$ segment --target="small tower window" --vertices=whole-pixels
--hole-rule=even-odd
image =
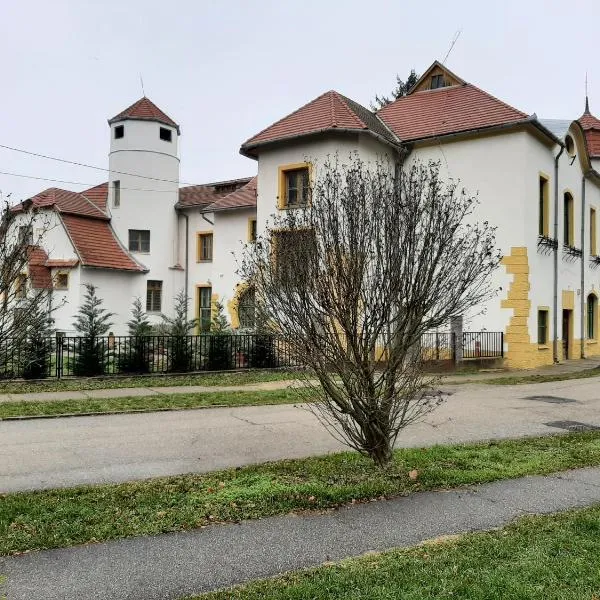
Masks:
[[[114,180],[113,183],[113,206],[115,207],[119,207],[120,205],[120,180]]]
[[[161,127],[160,129],[159,136],[161,140],[171,142],[172,140],[172,132],[171,130],[167,128]]]
[[[114,128],[114,138],[116,139],[120,139],[124,137],[124,125],[119,125]]]

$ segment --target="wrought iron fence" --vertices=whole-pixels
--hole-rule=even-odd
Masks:
[[[265,369],[297,366],[284,339],[273,335],[260,334],[208,335],[193,336],[109,336],[92,338],[80,337],[45,338],[32,345],[32,341],[11,339],[0,340],[0,378],[8,379],[21,377],[30,378],[115,375],[157,374],[248,369],[256,368]]]
[[[421,340],[421,354],[422,360],[426,362],[441,361],[454,361],[455,357],[455,334],[448,332],[430,332],[422,335]]]
[[[77,337],[44,338],[40,340],[8,339],[0,340],[0,379],[62,377],[181,373],[191,372],[280,368],[302,366],[294,358],[284,337],[262,334],[205,334],[194,336],[145,336],[141,337],[123,336],[109,336],[93,338]],[[466,359],[503,357],[503,334],[499,332],[464,332],[462,338],[462,357]],[[449,332],[430,332],[421,337],[421,356],[424,361],[454,361],[456,357],[456,335]]]
[[[504,356],[504,336],[503,332],[498,332],[483,331],[479,332],[463,332],[462,349],[463,359],[492,358],[500,358]]]

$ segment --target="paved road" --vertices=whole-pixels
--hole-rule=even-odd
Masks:
[[[300,407],[282,405],[278,406],[250,407],[0,422],[0,493],[90,483],[114,482],[190,472],[206,471],[284,458],[301,457],[339,450],[342,446],[329,436],[311,413]],[[401,436],[399,445],[414,446],[561,432],[545,423],[567,419],[600,426],[600,378],[521,386],[495,386],[475,385],[448,387],[453,393],[444,405],[422,422],[409,427]],[[563,404],[527,398],[535,395],[548,395],[569,400]]]
[[[600,469],[581,469],[550,477],[533,477],[507,481],[447,492],[418,493],[404,498],[347,507],[321,515],[285,516],[172,534],[136,538],[35,553],[0,559],[0,572],[8,577],[0,591],[11,600],[78,600],[96,598],[116,600],[170,600],[288,571],[318,565],[323,562],[412,544],[439,536],[498,527],[527,512],[546,513],[600,503]]]

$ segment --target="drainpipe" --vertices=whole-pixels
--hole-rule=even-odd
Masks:
[[[585,274],[585,226],[584,228],[585,220],[586,179],[585,174],[582,177],[581,208],[581,282],[580,287],[581,291],[580,298],[581,321],[580,325],[581,349],[580,357],[585,359]]]
[[[553,362],[558,364],[558,274],[558,216],[559,212],[558,185],[559,160],[564,150],[564,145],[561,144],[559,153],[555,157],[554,168],[554,239],[557,243],[557,245],[554,250],[553,275]]]
[[[189,292],[189,216],[182,211],[183,216],[185,220],[185,258],[184,263],[185,273],[184,277],[185,293],[187,298]]]

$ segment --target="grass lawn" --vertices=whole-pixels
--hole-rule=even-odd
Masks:
[[[65,391],[82,391],[100,389],[106,389],[144,387],[197,386],[219,386],[242,385],[261,382],[295,379],[295,371],[273,370],[271,371],[246,371],[199,374],[169,375],[160,376],[112,377],[69,379],[48,379],[35,382],[21,381],[0,381],[0,394],[8,394]]]
[[[284,390],[237,392],[212,392],[162,395],[132,396],[116,398],[72,400],[32,401],[24,401],[0,403],[0,420],[10,418],[29,416],[53,416],[71,414],[96,414],[138,411],[143,412],[166,410],[185,409],[218,406],[246,406],[295,403],[299,401],[298,395],[292,391]]]
[[[447,599],[482,600],[596,600],[600,597],[600,568],[599,549],[600,529],[600,506],[551,516],[528,516],[500,530],[432,541],[409,549],[401,549],[344,561],[335,565],[294,573],[240,587],[200,596],[197,600],[300,600],[429,600]]]
[[[137,482],[0,495],[0,554],[6,555],[30,550],[68,546],[87,542],[195,528],[215,523],[257,518],[299,510],[332,508],[348,502],[409,494],[421,490],[442,489],[534,474],[545,474],[571,468],[600,464],[600,432],[585,433],[501,441],[487,443],[396,450],[392,467],[387,471],[378,470],[366,459],[356,453],[348,452],[297,460],[288,460],[204,474],[160,478]],[[414,469],[419,471],[415,482],[407,474]]]
[[[571,373],[539,375],[517,375],[485,380],[471,380],[475,383],[484,383],[490,385],[507,385],[528,384],[570,380],[591,378],[596,377],[600,377],[600,368],[592,368],[587,370]]]

